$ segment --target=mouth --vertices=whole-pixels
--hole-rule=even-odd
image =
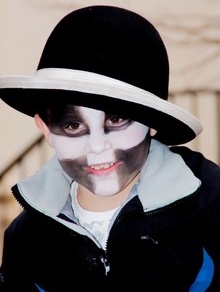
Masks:
[[[115,162],[117,163],[110,162],[112,163],[107,163],[95,165],[92,165],[85,167],[86,171],[89,173],[97,175],[105,175],[111,172],[116,170],[119,166],[120,164],[121,166],[121,162]]]

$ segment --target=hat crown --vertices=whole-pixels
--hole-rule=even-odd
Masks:
[[[38,67],[38,69],[49,68],[63,68],[87,71],[96,73],[120,80],[141,88],[154,94],[163,99],[168,99],[169,66],[166,49],[158,32],[153,25],[140,15],[122,8],[109,6],[91,6],[73,11],[64,17],[56,26],[50,35],[45,45]]]

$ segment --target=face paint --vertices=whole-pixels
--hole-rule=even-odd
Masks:
[[[100,196],[110,196],[116,194],[121,191],[137,176],[147,157],[148,151],[148,136],[149,128],[142,124],[114,115],[105,113],[105,112],[79,106],[67,105],[63,110],[51,111],[49,122],[50,136],[49,138],[54,148],[61,165],[65,172],[74,180],[85,187],[93,193]]]

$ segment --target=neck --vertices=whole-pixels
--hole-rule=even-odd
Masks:
[[[127,187],[118,193],[111,196],[100,196],[93,193],[81,185],[78,186],[78,190],[77,195],[78,202],[82,208],[89,211],[98,212],[107,211],[118,207],[124,203],[128,197],[132,188],[137,181],[138,181],[139,175],[137,175],[128,185]]]

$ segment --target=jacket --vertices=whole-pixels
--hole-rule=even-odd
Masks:
[[[52,158],[35,174],[12,187],[12,191],[15,197],[24,209],[11,223],[5,232],[2,265],[0,271],[0,291],[21,291],[26,292],[39,291],[53,292],[74,291],[78,289],[94,289],[98,291],[117,289],[130,290],[132,286],[137,291],[143,288],[147,291],[191,292],[198,291],[220,291],[220,169],[218,165],[204,157],[201,153],[191,150],[185,146],[176,146],[168,147],[155,140],[151,146],[148,158],[141,172],[140,179],[127,200],[112,220],[106,247],[104,250],[93,236],[78,224],[74,216],[70,219],[67,213],[62,211],[68,202],[72,181],[62,170],[56,158]]]

